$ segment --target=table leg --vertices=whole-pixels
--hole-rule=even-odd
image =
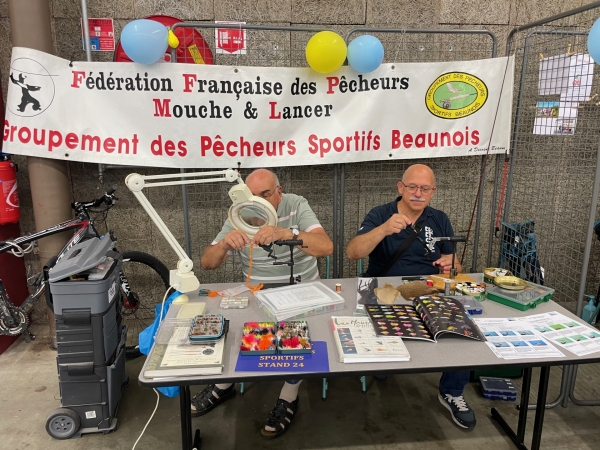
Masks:
[[[182,450],[192,450],[191,413],[191,398],[189,386],[180,386],[180,416],[181,426],[182,446]]]
[[[527,416],[527,412],[523,413],[523,410],[526,410],[528,405],[530,393],[531,382],[532,374],[532,368],[528,368],[524,369],[521,400],[519,415],[518,424],[517,434],[518,442],[522,444],[524,440],[526,425]]]
[[[542,367],[540,374],[538,393],[537,405],[535,417],[531,450],[538,450],[540,447],[543,425],[545,409],[545,403],[547,395],[549,380],[550,367]]]
[[[514,443],[520,450],[527,450],[527,447],[523,444],[525,431],[527,414],[527,406],[529,398],[532,370],[531,368],[524,369],[520,408],[519,412],[518,429],[516,434],[496,409],[492,408],[491,412],[492,418],[496,420]]]

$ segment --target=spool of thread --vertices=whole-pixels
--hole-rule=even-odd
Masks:
[[[341,292],[341,285],[342,284],[338,283],[335,286],[335,291],[337,292]]]

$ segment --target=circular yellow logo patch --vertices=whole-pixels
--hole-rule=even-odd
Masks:
[[[442,75],[435,80],[427,90],[425,101],[427,109],[435,116],[446,119],[457,119],[471,115],[478,111],[485,103],[488,97],[488,90],[486,84],[480,79],[470,74],[462,72],[451,72]]]

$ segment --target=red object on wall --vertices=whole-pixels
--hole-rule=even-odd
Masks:
[[[26,271],[23,258],[19,258],[8,252],[0,254],[0,277],[9,296],[12,302],[18,306],[26,299],[28,295]],[[9,239],[13,239],[20,236],[19,224],[12,224],[0,225],[0,242]],[[0,354],[4,352],[19,336],[8,336],[0,335]]]
[[[206,64],[210,65],[214,64],[212,52],[208,44],[198,30],[194,28],[180,27],[174,30],[175,35],[179,41],[179,45],[176,51],[176,62],[180,63],[201,64]],[[144,18],[156,21],[170,28],[177,23],[183,22],[181,20],[170,16],[162,15],[155,15]],[[133,62],[126,54],[119,40],[113,59],[116,62]],[[170,46],[164,56],[164,62],[171,62]]]
[[[16,165],[9,159],[7,159],[0,161],[0,225],[11,223],[18,223],[20,216],[20,211],[17,187]]]

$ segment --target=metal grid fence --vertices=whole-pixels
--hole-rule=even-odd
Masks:
[[[451,221],[455,234],[466,235],[469,228],[483,165],[482,157],[453,157],[428,159],[345,164],[344,169],[345,177],[342,191],[344,211],[340,239],[342,255],[339,260],[343,276],[358,276],[359,266],[345,257],[344,250],[350,239],[354,237],[364,217],[373,207],[392,201],[398,194],[396,184],[410,165],[417,163],[427,164],[434,170],[438,189],[430,205],[447,213]],[[496,38],[491,32],[482,30],[422,30],[358,28],[348,33],[347,42],[362,34],[369,34],[378,38],[384,46],[386,63],[406,63],[474,60],[494,57],[496,50]],[[486,226],[479,227],[478,243],[476,237],[475,222],[473,222],[463,261],[465,268],[477,270],[478,260],[483,264],[489,233]],[[490,157],[485,165],[480,210],[483,214],[484,224],[488,223],[491,207],[490,198],[494,183],[493,160],[497,157]],[[459,258],[463,253],[463,244],[459,244],[457,250]],[[366,260],[362,269],[366,270]]]
[[[483,157],[461,157],[347,164],[342,166],[317,166],[273,168],[285,191],[305,196],[324,227],[336,244],[330,276],[357,276],[357,265],[345,257],[345,246],[354,235],[366,213],[373,207],[393,200],[397,194],[396,184],[408,166],[418,162],[430,165],[435,171],[439,189],[431,205],[448,213],[456,234],[466,234],[470,223],[482,169]],[[385,49],[385,63],[402,62],[427,62],[482,59],[495,56],[496,40],[492,32],[476,30],[428,30],[364,29],[350,30],[346,40],[368,32],[380,39]],[[232,55],[215,54],[215,27],[228,26],[194,22],[175,25],[187,29],[187,40],[195,32],[200,32],[211,52],[215,63],[238,66],[306,67],[305,50],[307,42],[314,33],[328,28],[274,27],[245,24],[247,53]],[[211,243],[225,221],[230,203],[227,193],[230,186],[219,183],[214,185],[205,184],[200,187],[187,187],[187,200],[192,259],[198,261],[204,247]],[[208,272],[199,272],[202,283],[233,281],[241,281],[240,261],[230,257],[221,268]],[[474,221],[464,261],[467,268],[471,267],[473,259],[473,243],[480,239],[476,254],[482,262],[489,233],[486,226],[480,227],[481,237],[476,233]],[[492,211],[490,199],[494,183],[493,163],[487,162],[482,190],[483,194],[478,214]],[[327,276],[325,259],[320,259],[319,266],[321,277]],[[244,178],[249,172],[242,165],[240,169]],[[339,206],[336,200],[337,192],[342,192]],[[488,216],[483,215],[486,225]]]
[[[517,28],[508,35],[507,54],[514,55],[516,64],[514,122],[513,126],[511,171],[508,179],[506,203],[503,218],[503,222],[520,222],[535,221],[535,233],[537,240],[537,257],[544,270],[545,284],[556,289],[553,299],[575,313],[583,264],[600,132],[600,80],[597,67],[591,62],[594,73],[593,78],[575,75],[587,72],[588,65],[581,57],[587,50],[587,33],[600,14],[600,1],[578,10]],[[595,294],[600,278],[598,271],[600,267],[599,248],[596,242],[592,249],[586,292]],[[494,245],[500,255],[501,240],[496,238]],[[584,94],[586,87],[591,94]]]

